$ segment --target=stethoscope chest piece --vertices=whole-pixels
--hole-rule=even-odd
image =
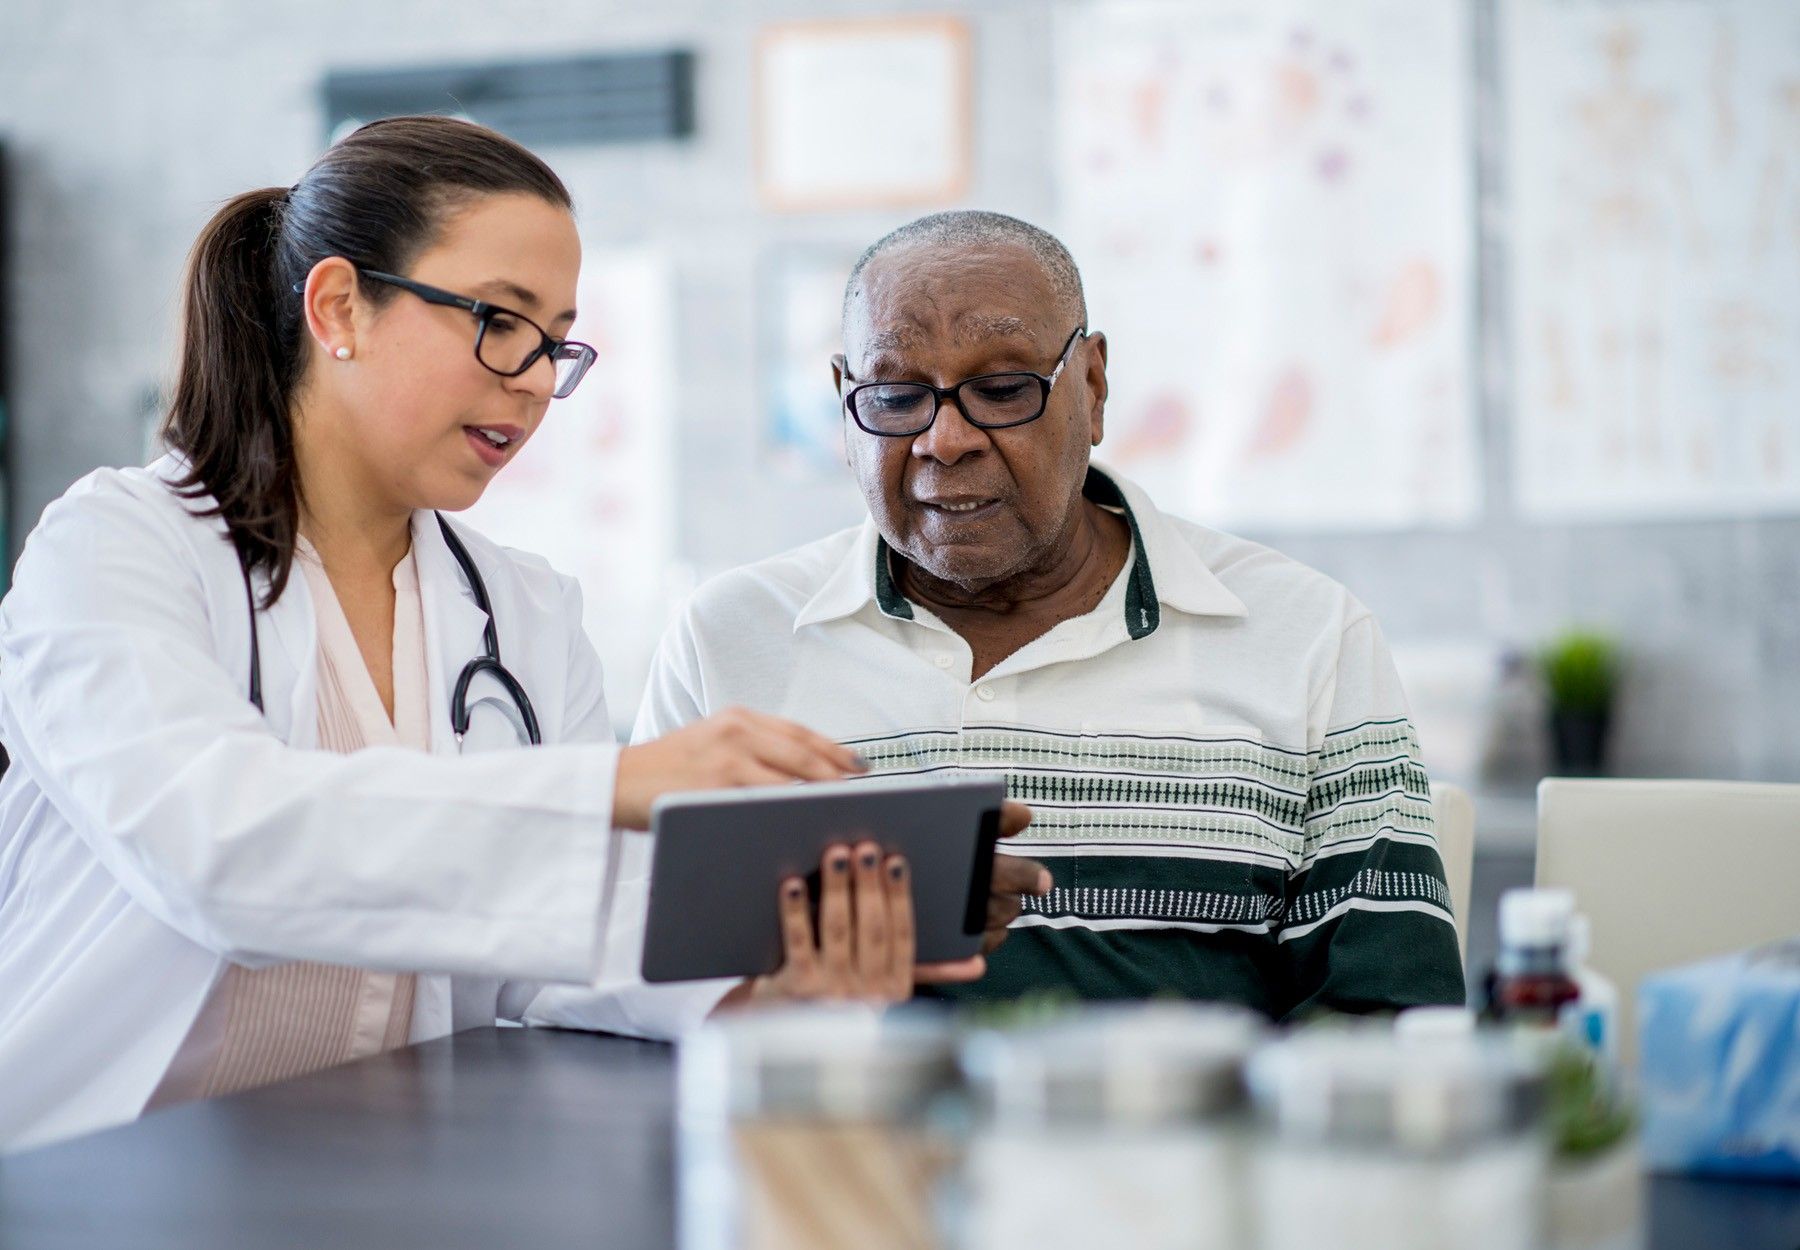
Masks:
[[[450,706],[451,728],[459,751],[469,730],[472,707],[489,704],[506,714],[522,742],[535,746],[543,741],[533,705],[524,687],[501,662],[495,617],[484,582],[468,550],[442,514],[434,513],[444,540],[461,571],[475,601],[487,619],[483,633],[483,652],[465,663],[454,684]],[[250,669],[248,685],[249,701],[260,711],[264,710],[255,599],[247,567],[240,556],[239,565],[244,581],[250,624]],[[501,686],[512,703],[511,708],[494,696],[479,698],[471,704],[468,696],[472,682],[485,671]]]

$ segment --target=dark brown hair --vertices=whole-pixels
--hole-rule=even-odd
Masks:
[[[249,191],[230,200],[206,225],[193,247],[185,279],[183,338],[173,398],[161,432],[168,447],[186,457],[189,469],[176,488],[191,498],[210,494],[214,502],[204,515],[223,517],[246,570],[263,570],[270,580],[264,606],[280,597],[291,571],[301,496],[290,418],[291,401],[305,366],[303,300],[294,290],[320,260],[339,255],[359,267],[401,274],[432,245],[447,215],[478,195],[511,192],[531,193],[558,207],[571,208],[570,193],[541,159],[493,130],[447,117],[409,116],[366,124],[330,148],[294,187]],[[393,288],[371,283],[366,294],[377,303],[393,296]]]

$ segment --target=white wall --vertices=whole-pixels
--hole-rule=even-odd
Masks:
[[[27,529],[48,500],[91,466],[141,461],[150,395],[167,370],[184,249],[220,200],[247,187],[294,182],[322,143],[318,84],[326,69],[563,55],[609,48],[686,46],[697,52],[698,128],[687,142],[546,153],[576,191],[584,230],[594,244],[660,244],[675,258],[678,361],[675,389],[681,551],[703,574],[780,549],[856,519],[860,505],[846,478],[804,483],[773,475],[758,458],[757,266],[771,249],[787,243],[862,245],[909,213],[783,217],[759,210],[752,181],[751,64],[754,33],[766,19],[902,11],[965,13],[976,34],[976,170],[970,202],[1056,225],[1051,169],[1051,0],[937,3],[545,3],[541,0],[320,0],[260,4],[172,0],[6,0],[0,7],[0,134],[11,148],[14,206],[12,517]],[[1483,412],[1487,515],[1468,532],[1281,538],[1278,545],[1350,583],[1398,641],[1463,637],[1533,640],[1575,619],[1617,628],[1637,655],[1620,722],[1619,765],[1624,771],[1800,779],[1800,520],[1555,527],[1525,525],[1510,513],[1505,342],[1493,341]],[[1488,227],[1482,300],[1489,315],[1504,305],[1495,265],[1505,240]],[[1499,169],[1488,167],[1487,194],[1503,207]],[[1479,2],[1483,30],[1491,24],[1490,0]]]

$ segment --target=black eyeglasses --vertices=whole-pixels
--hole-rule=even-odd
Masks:
[[[510,309],[391,274],[358,267],[357,272],[363,277],[399,288],[433,304],[463,309],[477,318],[478,328],[474,348],[477,361],[490,371],[504,377],[519,377],[545,356],[551,360],[556,378],[552,398],[562,399],[571,394],[598,357],[591,345],[571,340],[554,338],[529,318]]]
[[[1085,326],[1078,326],[1071,334],[1049,376],[1023,370],[977,375],[944,389],[925,382],[867,382],[852,386],[842,400],[859,429],[881,437],[915,437],[931,427],[943,402],[953,403],[969,423],[983,429],[1009,428],[1033,421],[1044,413],[1053,386],[1070,359],[1074,344],[1085,335]],[[854,381],[845,370],[844,379]]]

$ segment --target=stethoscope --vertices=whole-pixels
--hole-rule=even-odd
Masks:
[[[477,699],[476,704],[491,703],[508,716],[521,740],[535,746],[543,742],[532,702],[521,684],[502,664],[499,652],[496,622],[484,582],[462,541],[442,515],[434,512],[439,528],[472,593],[475,602],[485,615],[484,652],[464,665],[455,683],[450,706],[451,727],[460,752],[469,725],[471,711],[467,696],[472,681],[484,671],[492,675],[513,702],[510,708],[493,698]],[[240,557],[240,571],[243,576],[250,622],[249,700],[260,711],[264,710],[261,684],[259,643],[255,600],[248,573]]]

